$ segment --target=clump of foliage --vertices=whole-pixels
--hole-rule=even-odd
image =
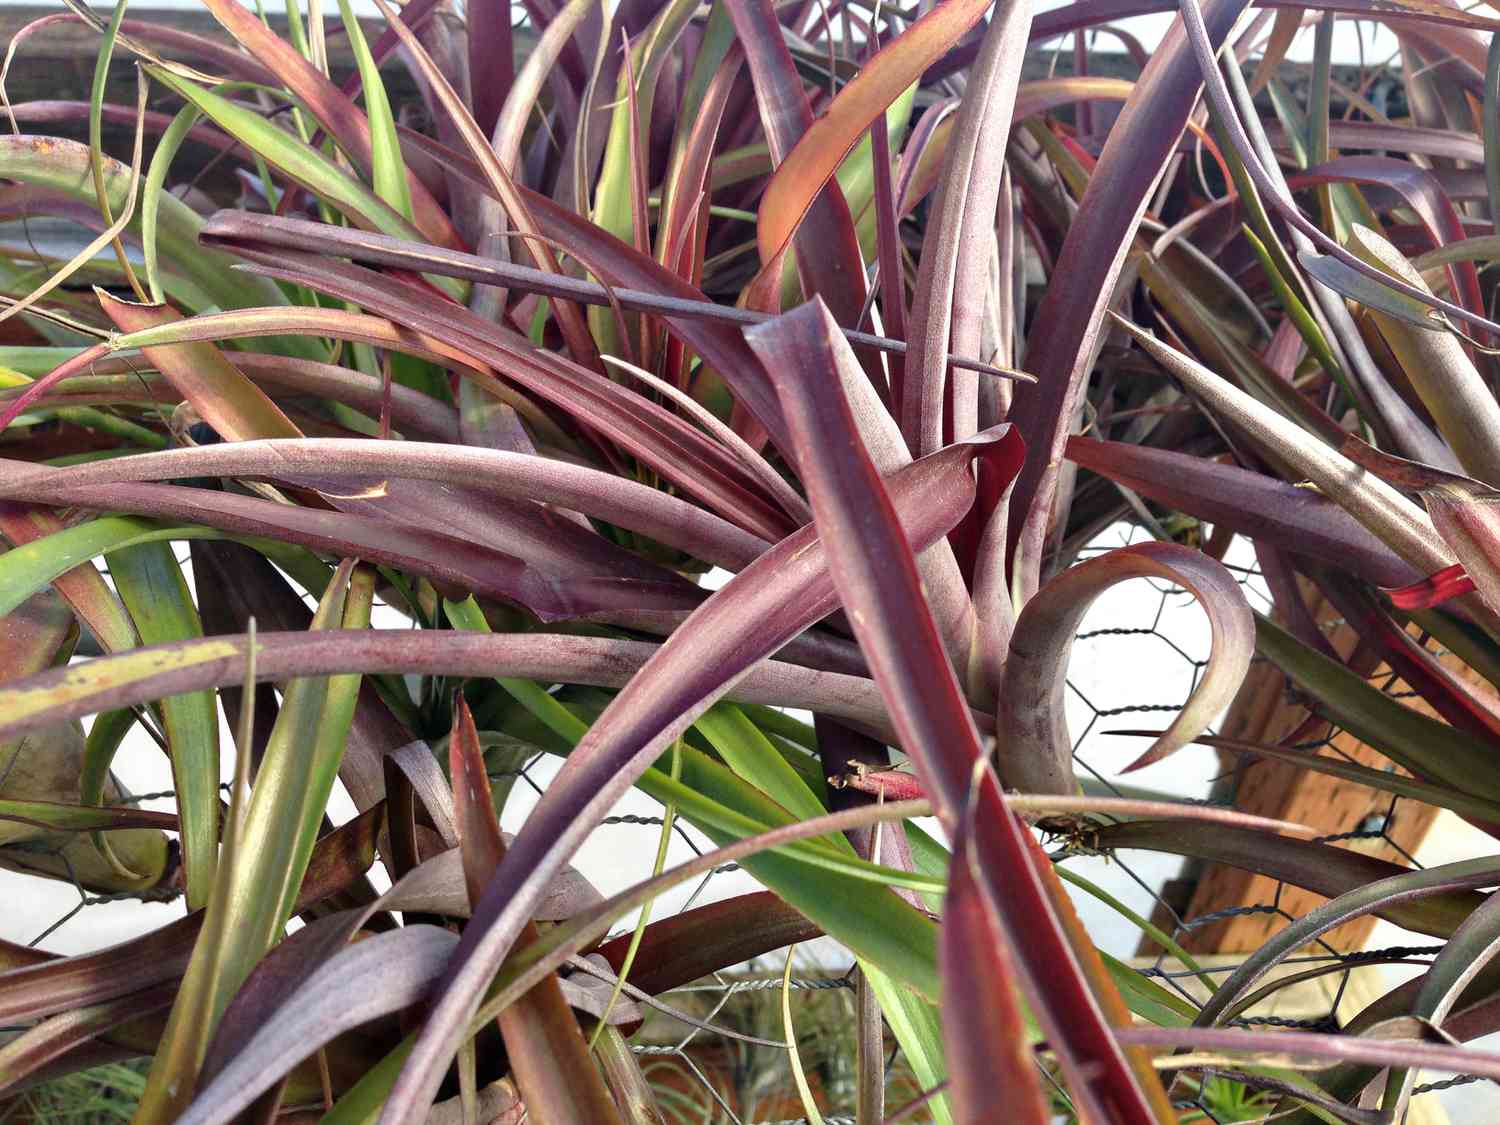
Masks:
[[[1186,705],[1131,763],[1149,766],[1203,736],[1258,652],[1285,670],[1316,708],[1388,755],[1403,773],[1365,770],[1284,746],[1234,745],[1500,824],[1500,716],[1414,641],[1419,628],[1500,685],[1500,418],[1489,262],[1500,256],[1500,66],[1490,17],[1429,0],[1248,9],[1247,0],[1181,0],[1172,30],[1150,56],[1118,29],[1138,75],[1092,75],[1085,37],[1160,4],[950,0],[929,4],[527,0],[519,33],[508,2],[377,4],[383,21],[292,3],[284,35],[236,0],[203,0],[226,36],[204,36],[70,1],[10,44],[55,21],[79,21],[100,37],[91,99],[16,102],[0,151],[5,216],[75,224],[90,240],[66,263],[22,242],[5,243],[6,318],[30,335],[1,350],[0,461],[0,860],[99,893],[184,895],[187,917],[111,950],[67,959],[0,944],[0,1023],[26,1028],[0,1046],[0,1094],[112,1059],[150,1057],[136,1119],[202,1123],[322,1109],[330,1121],[421,1121],[438,1099],[465,1120],[656,1121],[663,1114],[627,1043],[646,1003],[686,981],[825,933],[860,963],[855,1050],[860,1121],[884,1118],[886,1023],[937,1120],[1047,1122],[1055,1083],[1083,1122],[1175,1121],[1178,1102],[1337,1121],[1399,1120],[1414,1064],[1500,1077],[1500,1058],[1455,1043],[1496,1029],[1500,865],[1490,858],[1413,872],[1227,810],[1080,796],[1061,704],[1071,637],[1098,593],[1143,575],[1190,590],[1213,626],[1213,656]],[[1149,848],[1246,866],[1329,896],[1195,1006],[1097,951],[1027,821],[1103,848]],[[1325,929],[1371,912],[1446,942],[1424,976],[1380,999],[1339,1036],[1229,1028],[1269,969]],[[635,787],[722,846],[607,900],[566,865],[596,824]],[[1335,20],[1378,19],[1401,43],[1401,118],[1331,76]],[[608,937],[612,924],[670,886],[736,860],[767,889]],[[171,758],[177,812],[141,811],[110,775],[115,749],[139,723]],[[511,771],[535,752],[566,760],[514,840],[497,827]],[[1275,620],[1255,617],[1219,556],[1230,535],[1252,539],[1275,594]],[[1362,639],[1352,664],[1326,646],[1307,606],[1316,586]],[[1315,62],[1300,100],[1276,76],[1304,18],[1315,24]],[[1093,533],[1121,517],[1143,522],[1157,540],[1077,562]],[[1429,719],[1380,694],[1360,674],[1383,660],[1432,707]],[[1073,74],[1028,78],[1025,63],[1072,38]],[[134,60],[136,102],[110,100],[111,61]],[[334,828],[325,815],[337,778],[359,815]],[[237,197],[199,187],[187,161],[210,162]],[[409,102],[388,93],[403,66],[417,90]],[[130,135],[129,151],[105,152],[105,125]],[[1213,525],[1201,548],[1167,529]],[[379,604],[407,627],[371,627]],[[943,841],[910,821],[932,812]]]

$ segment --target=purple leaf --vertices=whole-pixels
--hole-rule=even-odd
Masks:
[[[1250,538],[1347,568],[1375,585],[1394,586],[1417,580],[1418,573],[1336,503],[1312,489],[1300,488],[1276,478],[1206,458],[1120,442],[1104,442],[1077,436],[1067,439],[1067,458],[1170,508],[1231,529]]]
[[[1177,141],[1197,101],[1202,82],[1197,61],[1179,22],[1174,24],[1155,52],[1111,131],[1069,229],[1050,282],[1028,333],[1029,345],[1023,367],[1040,378],[1037,387],[1017,390],[1012,418],[1029,444],[1027,462],[1016,484],[1011,504],[1012,567],[1023,564],[1022,585],[1028,595],[1039,585],[1042,548],[1051,514],[1068,431],[1099,345],[1106,308],[1161,169],[1176,150]],[[1206,19],[1215,42],[1222,41],[1246,6],[1246,0],[1211,0]]]
[[[1287,1056],[1316,1059],[1324,1063],[1347,1062],[1371,1063],[1383,1067],[1413,1066],[1500,1079],[1500,1053],[1408,1040],[1385,1040],[1339,1034],[1194,1028],[1139,1027],[1120,1030],[1121,1042],[1164,1048],[1190,1048],[1213,1054],[1240,1051],[1278,1058]]]
[[[1153,1101],[1137,1082],[1072,951],[1030,855],[1026,831],[1007,809],[993,771],[977,768],[986,755],[922,592],[915,559],[882,480],[863,447],[839,381],[833,347],[838,328],[821,302],[816,300],[746,334],[752,343],[781,336],[796,342],[804,358],[799,366],[769,365],[796,450],[833,580],[905,747],[945,828],[956,838],[972,816],[978,889],[992,901],[993,913],[1015,958],[1026,996],[1057,1053],[1080,1111],[1102,1119],[1151,1119]],[[965,951],[984,963],[973,971],[1003,982],[1010,976],[990,945]]]
[[[771,544],[694,505],[630,479],[557,459],[449,444],[348,439],[316,438],[217,444],[152,453],[54,470],[25,468],[0,476],[0,495],[45,498],[49,490],[210,476],[265,479],[305,485],[314,479],[339,485],[329,490],[347,493],[389,477],[464,487],[473,494],[513,500],[530,500],[578,511],[654,538],[700,559],[733,570],[742,569]]]
[[[662,750],[741,677],[812,622],[832,611],[838,605],[822,544],[808,527],[780,541],[700,607],[614,700],[578,744],[528,820],[478,906],[451,969],[439,987],[433,1011],[386,1104],[382,1121],[396,1123],[425,1109],[477,1003],[479,991],[504,958],[548,878],[566,862],[596,824]],[[1017,438],[1007,429],[983,434],[907,466],[888,481],[891,497],[916,550],[923,549],[952,528],[973,503],[972,464],[984,456],[1013,467],[1019,455]]]
[[[945,401],[952,403],[952,435],[965,438],[979,429],[977,377],[954,372],[950,383],[944,358],[949,350],[979,359],[981,319],[989,283],[989,262],[1004,161],[994,157],[1006,148],[1032,13],[1031,2],[1016,2],[998,7],[989,23],[948,144],[938,193],[926,230],[907,337],[917,349],[907,362],[901,414],[903,431],[909,448],[919,456],[943,445]]]
[[[1139,849],[1193,857],[1258,873],[1332,898],[1382,878],[1408,873],[1410,869],[1347,849],[1229,825],[1176,821],[1136,821],[1102,827],[1097,840],[1100,850]],[[1476,895],[1453,893],[1413,905],[1394,900],[1381,906],[1375,913],[1405,928],[1446,938],[1481,900]]]
[[[179,1125],[215,1125],[232,1120],[283,1074],[339,1034],[418,1002],[442,972],[458,941],[456,935],[435,926],[416,925],[372,936],[345,948],[316,968],[302,983],[293,1001],[282,1005],[259,1025],[240,1051],[202,1089],[178,1121]]]
[[[557,576],[474,541],[369,516],[304,508],[231,493],[170,485],[128,483],[87,489],[56,489],[49,494],[49,504],[146,515],[199,524],[237,534],[271,537],[336,556],[357,557],[427,577],[439,585],[521,604],[545,620],[619,612],[655,614],[689,611],[701,599],[691,584],[605,577],[577,579]]]
[[[12,1089],[34,1072],[78,1047],[122,1024],[164,1009],[170,1005],[176,992],[175,987],[159,986],[147,990],[52,1017],[8,1039],[0,1048],[0,1095]]]
[[[981,891],[982,876],[965,831],[955,842],[949,869],[949,887],[944,899],[940,951],[940,968],[944,984],[942,1019],[949,1078],[949,1094],[958,1121],[981,1121],[1004,1108],[1005,1119],[1018,1125],[1042,1125],[1052,1119],[1040,1087],[1038,1063],[1033,1057],[1014,985],[1014,968],[997,905]]]
[[[488,634],[401,630],[329,630],[316,633],[257,633],[256,673],[260,682],[357,672],[489,678],[499,676],[619,688],[667,651],[667,647],[631,640],[551,634]],[[217,636],[138,649],[67,668],[53,669],[0,685],[0,739],[63,720],[151,700],[166,695],[243,682],[247,636]],[[875,685],[862,677],[808,668],[782,660],[763,661],[759,636],[730,647],[734,653],[755,652],[729,683],[718,686],[737,702],[804,708],[825,713],[890,738],[892,729]],[[812,538],[806,534],[791,549],[768,552],[771,563],[747,569],[759,600],[754,611],[773,614],[777,629],[768,646],[776,649],[782,633],[798,628],[807,611],[802,606],[779,608],[771,572]],[[786,583],[795,590],[805,589],[806,575],[798,572]],[[831,609],[831,598],[820,597],[808,610]],[[976,721],[992,729],[992,718],[976,714]],[[712,668],[699,674],[710,684],[716,679]],[[757,620],[748,611],[742,621]],[[924,533],[933,525],[916,525]]]
[[[535,346],[517,332],[489,322],[423,286],[336,261],[283,252],[279,254],[242,250],[241,255],[257,262],[249,271],[304,285],[356,303],[403,326],[451,340],[539,398],[544,398],[700,497],[725,516],[770,539],[777,538],[793,525],[763,494],[759,484],[728,451],[675,414],[594,372]]]

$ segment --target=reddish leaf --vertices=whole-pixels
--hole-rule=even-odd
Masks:
[[[907,365],[901,413],[903,431],[912,453],[925,454],[943,445],[945,413],[952,436],[967,437],[979,428],[978,383],[975,377],[956,373],[949,379],[943,357],[950,349],[963,355],[979,357],[981,320],[990,283],[989,269],[996,210],[1005,162],[994,156],[1006,148],[1032,13],[1031,3],[1019,2],[998,7],[990,22],[948,143],[938,195],[926,231],[911,314],[910,337],[917,349]],[[959,5],[949,2],[932,13],[958,13]]]
[[[609,1123],[620,1119],[555,974],[549,975],[499,1014],[498,1022],[517,1085],[528,1110],[540,1120]],[[467,889],[471,903],[477,902],[505,854],[478,734],[462,692],[455,696],[453,728],[449,740],[450,773]],[[522,927],[517,944],[521,949],[539,939],[535,923],[529,921]]]
[[[1439,571],[1428,577],[1401,587],[1389,588],[1384,591],[1396,608],[1417,610],[1431,608],[1475,590],[1475,585],[1462,564],[1458,563]]]
[[[999,907],[981,888],[985,881],[971,848],[968,831],[955,839],[944,907],[939,961],[944,983],[942,1018],[949,1076],[949,1093],[957,1120],[978,1122],[1003,1112],[1006,1122],[1037,1125],[1050,1121],[1053,1116],[1041,1091],[1039,1067],[1029,1047],[1029,1038],[1014,985],[1014,970]]]
[[[502,961],[551,874],[562,866],[612,805],[668,743],[727,691],[735,680],[837,604],[823,547],[809,527],[782,540],[706,602],[591,726],[533,812],[478,906],[432,1014],[386,1104],[385,1119],[393,1122],[426,1108],[477,1001],[478,992]],[[886,484],[915,550],[921,550],[952,527],[973,502],[973,462],[986,455],[1013,466],[1019,453],[1014,436],[1001,430],[946,449],[895,473]]]
[[[1068,660],[1075,632],[1097,596],[1118,583],[1136,577],[1155,577],[1185,587],[1205,610],[1213,632],[1209,663],[1167,731],[1127,769],[1140,769],[1164,758],[1196,739],[1234,699],[1255,652],[1255,621],[1236,578],[1219,563],[1197,550],[1173,543],[1148,543],[1116,550],[1070,567],[1044,585],[1019,614],[999,692],[997,726],[1000,738],[997,753],[1005,784],[1024,793],[1075,793],[1072,759],[1073,742],[1067,730],[1064,702]]]
[[[748,62],[765,134],[775,163],[784,162],[814,123],[813,112],[783,35],[783,29],[770,0],[733,0],[727,5]],[[796,259],[807,294],[818,293],[836,310],[838,323],[851,326],[860,322],[866,289],[862,258],[849,207],[836,180],[828,180],[804,209]],[[772,285],[779,290],[780,264],[763,259],[762,266],[773,266]]]
[[[1179,23],[1173,26],[1154,53],[1113,128],[1073,220],[1046,291],[1027,336],[1029,344],[1023,367],[1039,376],[1039,386],[1017,393],[1012,418],[1028,442],[1028,459],[1012,493],[1010,531],[1013,567],[1018,543],[1026,569],[1022,585],[1028,594],[1038,586],[1043,543],[1052,511],[1058,473],[1075,406],[1093,364],[1107,305],[1161,168],[1176,150],[1177,140],[1196,103],[1202,83],[1198,63]],[[1246,0],[1212,0],[1206,18],[1216,42],[1223,39],[1246,6]]]
[[[1148,1120],[1167,1103],[1159,1085],[1148,1095],[1121,1052],[1061,928],[1030,855],[1025,830],[1006,807],[992,771],[975,769],[985,754],[923,594],[916,563],[884,484],[861,444],[837,375],[836,347],[845,346],[827,309],[818,300],[746,334],[754,347],[761,336],[786,336],[798,342],[804,359],[800,370],[771,366],[822,542],[826,544],[829,570],[906,749],[946,829],[956,838],[972,815],[980,890],[993,901],[993,912],[1015,957],[1026,996],[1059,1056],[1072,1093],[1084,1113],[1101,1119]],[[997,980],[1009,979],[991,947],[970,952],[987,962],[981,971]]]

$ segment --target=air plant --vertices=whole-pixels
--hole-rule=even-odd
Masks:
[[[1133,82],[1089,73],[1088,36],[1163,3],[1076,4],[1036,14],[1028,0],[944,0],[912,10],[851,0],[524,5],[410,3],[375,22],[291,3],[284,35],[235,0],[203,0],[226,39],[68,2],[15,37],[74,20],[100,37],[90,99],[13,103],[0,157],[5,217],[62,219],[91,233],[67,262],[7,241],[0,278],[26,346],[0,347],[0,819],[0,862],[105,891],[184,895],[186,917],[118,947],[67,959],[0,944],[0,1021],[26,1029],[0,1047],[0,1097],[109,1059],[150,1057],[136,1118],[207,1123],[321,1107],[331,1121],[422,1121],[435,1101],[555,1122],[662,1119],[626,1041],[645,1005],[682,983],[825,933],[856,958],[859,1120],[885,1117],[884,1022],[937,1121],[1050,1121],[1053,1078],[1082,1122],[1175,1121],[1172,1047],[1251,1057],[1231,1076],[1183,1078],[1181,1088],[1322,1120],[1398,1120],[1411,1086],[1392,1038],[1431,1065],[1500,1074],[1494,1056],[1416,1041],[1494,1031],[1496,860],[1411,872],[1231,810],[1081,796],[1061,696],[1074,632],[1101,591],[1143,576],[1187,589],[1212,625],[1212,658],[1182,711],[1125,766],[1147,767],[1206,735],[1258,652],[1405,772],[1357,779],[1500,826],[1499,717],[1413,640],[1414,622],[1500,685],[1500,444],[1490,288],[1500,190],[1500,68],[1489,17],[1418,0],[1276,8],[1247,19],[1245,0],[1188,0],[1150,57],[1116,28],[1141,70]],[[1036,831],[1247,866],[1330,897],[1197,1007],[1095,949]],[[1448,941],[1422,980],[1382,998],[1341,1037],[1222,1030],[1258,979],[1303,941],[1369,912]],[[605,900],[567,865],[581,843],[631,788],[703,831],[719,849]],[[1411,119],[1389,120],[1329,77],[1334,21],[1381,20],[1400,40]],[[1381,695],[1324,644],[1303,598],[1310,581],[1439,716],[1422,716]],[[613,925],[669,887],[734,859],[766,889],[611,935]],[[1181,517],[1253,540],[1273,578],[1274,618],[1256,617],[1218,556],[1166,533]],[[173,769],[176,813],[139,812],[110,775],[115,750],[137,724],[157,738]],[[514,838],[499,833],[507,771],[536,753],[564,763]],[[1305,106],[1275,76],[1306,14],[1318,31]],[[1142,522],[1155,541],[1076,561],[1099,527]],[[1074,74],[1025,78],[1027,56],[1072,38]],[[180,170],[204,152],[239,190],[217,201]],[[1330,771],[1350,768],[1282,745],[1230,747]],[[137,102],[108,101],[110,65],[134,62]],[[326,816],[337,780],[359,812],[337,828]],[[105,123],[132,131],[129,153],[105,152]],[[398,66],[414,80],[416,105],[391,97]],[[1383,1070],[1382,1109],[1358,1108]]]

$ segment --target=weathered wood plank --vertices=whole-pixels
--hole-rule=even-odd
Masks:
[[[1241,768],[1234,805],[1241,810],[1305,823],[1329,835],[1381,831],[1379,837],[1338,840],[1340,845],[1404,865],[1420,845],[1438,812],[1432,807],[1409,799],[1393,803],[1389,794],[1286,764],[1262,760],[1237,761],[1238,756],[1225,754],[1225,771]],[[1268,937],[1326,900],[1311,892],[1233,868],[1213,864],[1200,872],[1184,915],[1190,920],[1238,907],[1273,905],[1277,913],[1246,913],[1190,930],[1182,943],[1191,950],[1221,953],[1247,952],[1261,946]],[[1222,728],[1226,736],[1271,743],[1291,732],[1308,714],[1302,702],[1288,692],[1284,675],[1272,665],[1257,662]],[[1384,769],[1392,766],[1387,759],[1346,732],[1335,732],[1323,754],[1342,754],[1359,763]],[[1338,950],[1363,948],[1376,921],[1372,916],[1336,929],[1325,939]],[[1354,648],[1355,637],[1324,602],[1312,602],[1319,621],[1328,623],[1331,642],[1345,656]],[[1459,662],[1445,657],[1444,666],[1474,685],[1472,674]],[[1425,714],[1433,714],[1422,699],[1408,694],[1402,701]],[[1391,677],[1388,668],[1377,668],[1373,681],[1385,686]],[[1407,691],[1405,683],[1394,681],[1387,689],[1400,698]]]

